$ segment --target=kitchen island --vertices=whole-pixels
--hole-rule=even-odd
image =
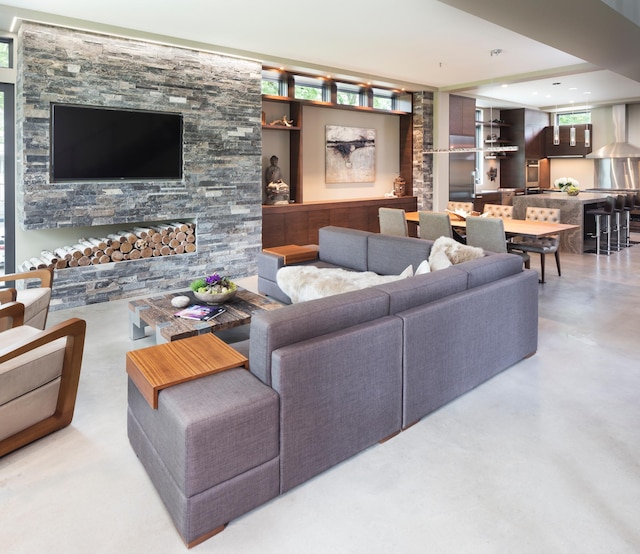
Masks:
[[[592,218],[585,219],[586,211],[594,208],[599,204],[603,203],[610,194],[603,192],[582,192],[577,196],[571,196],[562,192],[543,193],[545,194],[518,196],[513,197],[514,218],[525,219],[527,206],[537,207],[560,208],[561,223],[574,224],[580,227],[560,234],[560,250],[564,252],[583,253],[585,249],[585,234],[593,231],[593,223]]]

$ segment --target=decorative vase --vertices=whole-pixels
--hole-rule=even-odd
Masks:
[[[223,303],[229,300],[235,296],[237,289],[224,293],[217,294],[204,292],[194,292],[194,296],[200,301],[209,304],[218,304]]]
[[[567,195],[572,196],[576,196],[578,195],[580,191],[578,190],[569,190],[568,192],[567,190]]]

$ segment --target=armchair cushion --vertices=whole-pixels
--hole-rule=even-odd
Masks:
[[[0,365],[0,406],[14,399],[31,392],[39,387],[60,377],[62,369],[65,349],[65,339],[57,339],[57,340],[25,353]],[[7,349],[28,341],[42,332],[37,329],[24,325],[0,332],[0,351]]]
[[[40,329],[44,329],[48,312],[51,295],[51,288],[47,287],[39,287],[37,288],[29,288],[17,291],[16,301],[25,305],[25,309],[24,324]]]

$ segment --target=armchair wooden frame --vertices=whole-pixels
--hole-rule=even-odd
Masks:
[[[79,381],[86,329],[86,323],[83,319],[73,318],[38,333],[29,339],[17,342],[9,349],[5,349],[0,355],[0,364],[8,361],[49,343],[61,338],[67,338],[56,407],[54,414],[39,422],[0,441],[0,457],[70,424],[73,416]],[[3,306],[0,310],[0,318],[12,317],[14,326],[21,324],[24,310],[24,305],[14,302]]]

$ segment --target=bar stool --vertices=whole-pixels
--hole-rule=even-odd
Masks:
[[[624,194],[618,194],[615,198],[614,206],[615,220],[615,228],[617,240],[616,241],[616,250],[620,250],[624,247],[629,246],[628,225],[626,218],[630,214],[625,210],[626,198]],[[621,230],[622,232],[622,243],[621,240]]]
[[[596,223],[596,230],[595,234],[596,242],[596,253],[598,256],[601,252],[601,237],[604,232],[607,237],[607,250],[603,253],[610,254],[611,252],[611,222],[614,211],[614,197],[608,196],[605,200],[605,205],[586,212],[589,215],[593,215]],[[604,216],[606,223],[605,231],[602,227],[601,220]]]

